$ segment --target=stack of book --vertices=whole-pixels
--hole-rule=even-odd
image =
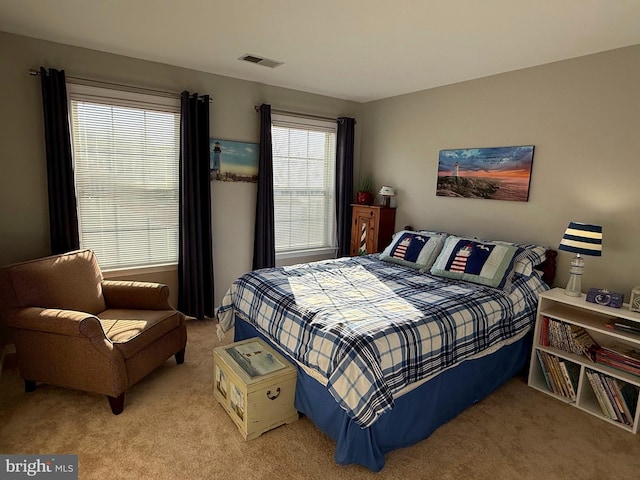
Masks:
[[[580,370],[580,365],[565,360],[556,356],[540,350],[536,350],[537,355],[549,390],[558,395],[568,398],[574,402],[576,399],[576,395]]]
[[[596,362],[639,376],[640,376],[640,352],[637,350],[629,346],[621,344],[608,344],[610,345],[600,347],[596,352]]]
[[[634,334],[640,335],[640,323],[625,319],[615,318],[606,323],[606,327],[612,330],[616,330]]]
[[[579,326],[562,322],[546,317],[542,317],[539,343],[544,346],[550,346],[565,351],[581,355],[585,355],[593,361],[595,361],[596,352],[599,346],[593,339],[585,329]]]
[[[600,407],[603,413],[606,417],[618,422],[631,426],[635,417],[637,401],[638,401],[638,388],[619,380],[597,372],[586,369],[586,373]]]

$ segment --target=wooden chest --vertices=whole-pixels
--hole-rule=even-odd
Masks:
[[[281,355],[259,338],[252,338],[246,340],[215,348],[213,357],[214,371],[214,396],[225,409],[236,424],[245,439],[250,440],[259,436],[263,433],[280,425],[292,423],[298,419],[298,413],[294,406],[294,399],[297,375],[296,368]]]

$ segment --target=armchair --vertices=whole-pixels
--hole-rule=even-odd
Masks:
[[[165,285],[147,282],[113,281],[105,280],[92,250],[80,250],[3,267],[0,271],[0,320],[4,321],[12,328],[16,349],[18,367],[27,392],[33,391],[40,382],[106,395],[113,413],[117,415],[123,411],[125,391],[173,355],[178,365],[183,363],[187,337],[184,315],[172,308],[168,302],[169,288]]]

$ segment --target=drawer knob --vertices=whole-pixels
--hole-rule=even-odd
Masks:
[[[281,390],[279,386],[276,390],[275,396],[271,394],[271,390],[268,390],[266,393],[267,397],[271,400],[274,400],[280,396]]]

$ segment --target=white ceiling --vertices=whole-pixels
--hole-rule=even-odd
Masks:
[[[362,102],[369,101],[640,43],[640,0],[226,0],[0,0],[0,30],[4,31],[273,85]],[[284,62],[282,66],[274,69],[238,61],[245,52]]]

